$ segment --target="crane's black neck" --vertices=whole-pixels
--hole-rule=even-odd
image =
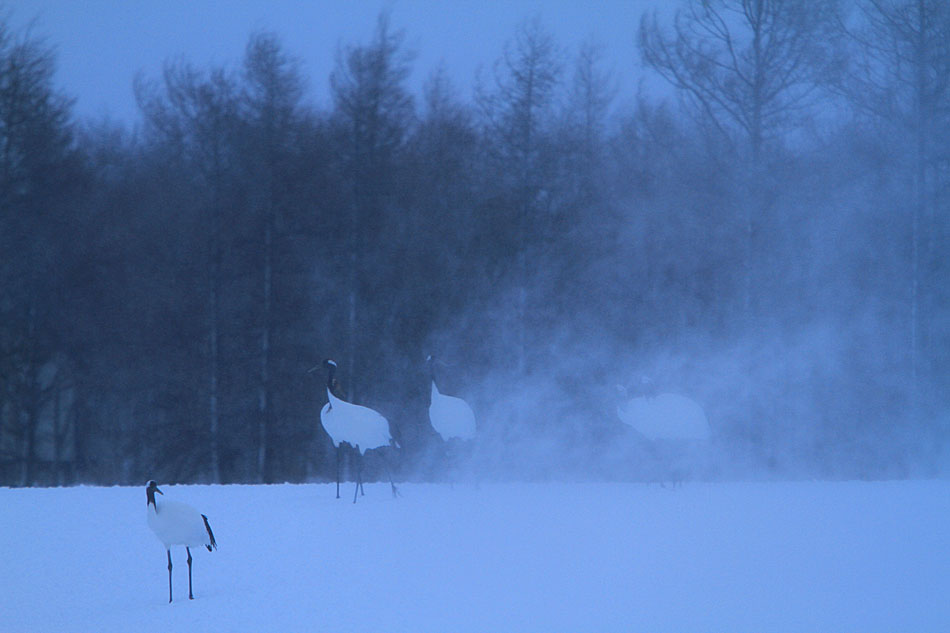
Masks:
[[[150,486],[146,488],[147,498],[147,505],[151,505],[157,509],[155,498],[155,488]]]
[[[332,391],[334,388],[334,382],[335,382],[334,378],[336,367],[333,363],[327,363],[328,371],[327,388]]]

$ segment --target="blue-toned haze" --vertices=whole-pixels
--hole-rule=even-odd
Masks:
[[[459,1],[441,2],[418,0],[343,2],[293,0],[224,2],[212,0],[159,2],[27,0],[12,5],[12,23],[19,27],[35,20],[35,33],[44,36],[58,51],[57,85],[77,99],[75,112],[81,117],[109,116],[130,124],[138,116],[131,82],[138,71],[154,77],[164,61],[180,57],[201,66],[238,64],[250,33],[259,30],[273,31],[282,39],[288,51],[300,58],[312,95],[318,103],[328,103],[328,77],[333,67],[338,46],[368,42],[380,12],[389,10],[394,28],[405,30],[407,47],[417,53],[410,84],[417,90],[431,71],[442,63],[465,94],[469,94],[479,67],[488,72],[521,21],[537,16],[563,47],[572,50],[591,37],[602,46],[618,83],[621,100],[632,98],[642,79],[656,85],[641,69],[635,39],[640,17],[645,10],[669,11],[676,4],[646,0],[611,0],[594,5],[566,0]]]

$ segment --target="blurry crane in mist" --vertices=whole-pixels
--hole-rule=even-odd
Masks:
[[[474,412],[467,402],[460,398],[441,393],[436,383],[435,370],[435,364],[439,362],[430,355],[425,359],[428,367],[431,386],[431,397],[428,411],[431,425],[443,440],[445,448],[445,456],[449,464],[449,469],[458,466],[460,456],[466,447],[471,448],[471,443],[476,433],[476,424]]]
[[[168,562],[169,584],[169,603],[172,603],[172,562],[169,548],[173,545],[182,545],[186,547],[189,579],[189,599],[194,599],[192,588],[192,558],[189,547],[205,546],[209,552],[216,547],[216,542],[207,517],[189,505],[174,501],[156,502],[155,493],[165,496],[158,488],[155,481],[151,480],[147,483],[147,523],[166,549]]]
[[[617,408],[617,414],[621,421],[635,430],[645,439],[657,460],[665,464],[675,486],[682,478],[682,470],[689,469],[690,463],[675,463],[695,461],[697,450],[704,451],[711,434],[706,414],[700,405],[690,398],[678,394],[659,392],[654,382],[648,376],[641,376],[633,397],[623,385],[618,385],[622,401]]]
[[[322,409],[320,414],[321,424],[331,438],[337,453],[337,498],[339,498],[340,462],[341,444],[346,443],[356,448],[358,455],[356,488],[354,492],[354,503],[356,503],[358,494],[362,492],[362,480],[363,458],[366,450],[392,445],[399,446],[391,436],[388,420],[376,411],[369,408],[343,401],[334,391],[338,389],[334,374],[338,365],[332,360],[327,360],[325,364],[328,370],[327,389],[328,402]],[[390,473],[390,480],[393,497],[399,495]]]
[[[443,394],[439,390],[436,383],[434,366],[437,361],[430,354],[426,361],[429,368],[431,387],[431,397],[429,409],[429,418],[432,426],[445,442],[455,438],[462,440],[472,439],[475,435],[476,429],[475,416],[473,411],[466,401],[460,398]]]
[[[671,393],[659,393],[654,382],[648,377],[642,376],[635,396],[631,398],[625,386],[617,385],[623,399],[617,410],[618,417],[649,440],[663,439],[682,440],[708,440],[710,435],[710,430],[705,413],[700,405],[688,397]]]

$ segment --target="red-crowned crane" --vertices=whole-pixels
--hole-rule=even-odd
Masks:
[[[388,420],[373,409],[343,401],[334,391],[336,383],[335,374],[338,365],[332,360],[327,360],[325,364],[328,370],[327,389],[328,403],[321,409],[320,416],[321,422],[337,450],[337,498],[339,498],[340,460],[341,443],[347,443],[356,448],[358,453],[357,480],[354,496],[354,504],[357,500],[357,495],[362,489],[362,478],[363,456],[367,450],[390,445],[399,446],[391,436]],[[393,497],[398,496],[398,492],[390,474],[390,480]]]
[[[710,436],[710,429],[705,413],[700,405],[688,397],[671,393],[659,393],[653,381],[644,375],[640,380],[639,391],[641,395],[630,397],[623,386],[617,385],[623,399],[617,410],[618,417],[649,440],[708,440]]]
[[[209,552],[216,548],[216,541],[207,517],[189,505],[174,501],[156,501],[155,493],[165,496],[154,481],[150,479],[147,483],[147,523],[166,549],[168,563],[169,583],[169,603],[172,603],[172,563],[170,549],[172,545],[182,545],[186,547],[189,579],[189,599],[194,599],[192,588],[192,558],[189,547],[205,546]]]
[[[705,413],[700,405],[689,397],[673,393],[659,392],[653,381],[642,376],[633,398],[628,395],[626,389],[618,385],[623,400],[617,408],[617,414],[621,421],[632,428],[645,439],[645,446],[652,455],[658,468],[657,474],[661,484],[668,476],[674,487],[681,483],[684,476],[703,464],[708,459],[710,448],[710,427]]]
[[[430,373],[431,389],[431,397],[429,409],[429,417],[431,425],[442,438],[446,442],[453,438],[464,440],[474,438],[476,431],[475,413],[464,399],[443,394],[439,391],[435,379],[434,366],[436,362],[431,355],[426,358]]]

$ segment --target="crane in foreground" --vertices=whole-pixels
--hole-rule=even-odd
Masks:
[[[186,546],[189,583],[189,599],[194,599],[192,588],[192,559],[190,547],[205,546],[209,552],[216,548],[216,541],[207,517],[189,505],[174,501],[157,501],[154,494],[164,495],[154,480],[147,481],[147,523],[166,549],[168,563],[169,583],[169,603],[172,603],[172,561],[170,551],[171,546],[176,545]]]

